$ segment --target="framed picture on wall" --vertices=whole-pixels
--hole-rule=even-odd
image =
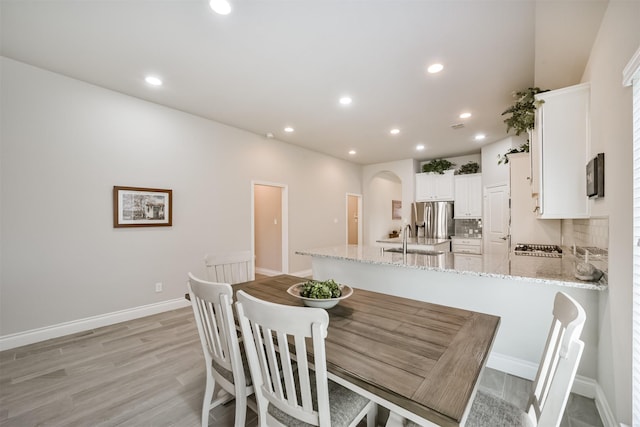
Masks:
[[[402,201],[396,200],[392,200],[392,220],[398,220],[402,219]]]
[[[604,153],[600,153],[588,163],[586,167],[586,182],[587,196],[590,198],[595,198],[604,197]]]
[[[113,225],[115,228],[124,227],[137,227],[172,226],[172,190],[168,189],[159,189],[132,187],[113,186]]]

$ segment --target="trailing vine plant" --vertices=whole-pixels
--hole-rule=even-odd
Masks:
[[[522,133],[527,133],[535,127],[535,111],[544,101],[535,99],[535,95],[549,90],[543,90],[537,87],[530,87],[524,90],[516,92],[513,95],[516,100],[513,105],[505,110],[501,115],[510,115],[503,120],[507,125],[507,134],[512,128],[515,132],[517,137]],[[525,152],[529,152],[529,140],[518,148],[514,148],[503,154],[498,156],[498,164],[508,163],[508,154]]]

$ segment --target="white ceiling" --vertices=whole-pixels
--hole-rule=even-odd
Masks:
[[[500,113],[512,103],[512,92],[536,84],[551,89],[579,82],[607,1],[541,1],[539,8],[533,0],[458,1],[454,0],[231,0],[233,12],[225,17],[212,13],[206,0],[147,1],[143,0],[70,1],[1,0],[0,6],[2,55],[110,89],[218,121],[262,135],[273,133],[277,139],[364,165],[409,158],[424,159],[478,152],[481,145],[472,138],[478,132],[488,135],[483,145],[506,137],[506,128]],[[161,88],[151,88],[143,82],[146,74],[158,75],[165,82]],[[444,71],[435,75],[425,73],[426,66],[434,62],[444,63]],[[350,107],[339,106],[337,99],[347,93],[355,100]],[[457,117],[464,110],[474,115],[464,121]],[[402,130],[398,136],[388,134],[392,126]],[[285,125],[296,128],[290,135],[282,131]],[[420,142],[428,147],[421,153],[414,148]],[[464,129],[451,129],[455,123],[464,123]],[[346,153],[354,148],[356,156]]]

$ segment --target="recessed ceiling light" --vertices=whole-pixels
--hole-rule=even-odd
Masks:
[[[160,78],[153,76],[147,76],[145,79],[145,81],[149,84],[153,86],[160,86],[162,85],[162,81]]]
[[[419,144],[416,146],[416,150],[421,151],[425,149],[425,146],[423,144]]]
[[[427,68],[427,71],[432,74],[437,73],[443,70],[444,66],[442,64],[436,63],[431,65]]]
[[[390,134],[395,135],[399,134],[400,132],[400,130],[396,128],[390,130]]]
[[[342,105],[350,105],[352,102],[352,98],[348,96],[344,96],[339,99],[339,103]]]
[[[354,150],[350,150],[348,153],[351,155],[355,155],[356,153],[356,151]]]
[[[291,127],[285,127],[284,130],[285,132],[290,133],[294,131],[295,130]]]
[[[472,114],[468,112],[464,112],[459,115],[459,118],[464,119],[471,117]]]
[[[217,13],[221,15],[227,15],[231,12],[231,8],[230,3],[226,0],[210,0],[209,4],[212,10]]]
[[[487,137],[486,136],[485,134],[479,134],[475,135],[474,139],[477,141],[483,140]]]

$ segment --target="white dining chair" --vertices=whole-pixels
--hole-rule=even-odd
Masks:
[[[254,254],[250,251],[236,251],[238,252],[206,254],[204,259],[207,272],[208,281],[234,284],[254,280],[255,276],[254,261]]]
[[[368,427],[374,427],[377,409],[374,402],[328,379],[326,366],[325,347],[329,318],[325,309],[282,305],[260,300],[240,290],[237,294],[236,309],[242,332],[249,365],[256,392],[259,426],[284,426],[288,427],[303,426],[337,427],[356,426],[366,415]],[[313,364],[308,360],[307,345],[313,343]]]
[[[584,345],[580,337],[586,318],[585,310],[572,298],[563,292],[558,292],[555,297],[552,323],[543,354],[526,408],[524,410],[489,393],[482,391],[477,392],[465,426],[470,427],[510,427],[527,426],[556,427],[560,424],[583,351]],[[416,424],[409,422],[406,426],[415,426]]]
[[[244,352],[240,346],[234,319],[232,304],[233,292],[231,286],[226,283],[215,283],[201,280],[188,273],[188,289],[198,331],[204,354],[206,367],[206,383],[202,409],[201,427],[207,427],[210,410],[219,405],[231,400],[235,397],[235,427],[245,426],[246,412],[247,405],[257,413],[257,407],[253,402],[247,399],[254,391],[248,366],[243,359]]]

